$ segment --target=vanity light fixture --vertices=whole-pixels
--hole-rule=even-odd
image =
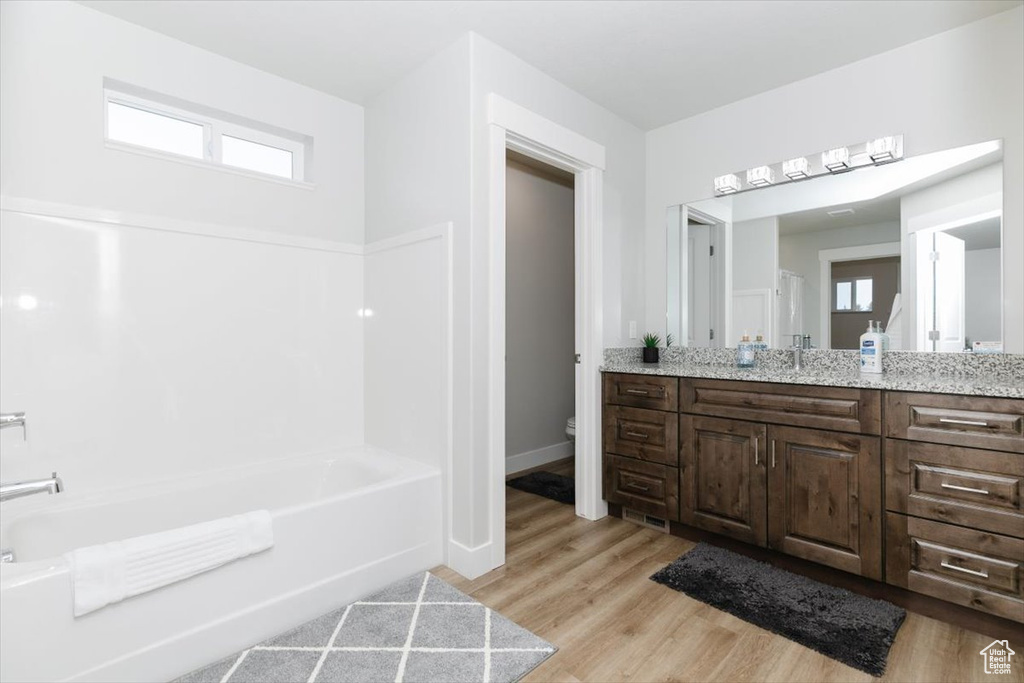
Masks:
[[[741,180],[734,174],[727,174],[715,178],[714,182],[715,192],[720,195],[730,194],[740,191]]]
[[[747,170],[746,175],[747,183],[754,187],[762,187],[770,185],[774,183],[775,178],[773,170],[768,166],[760,166]]]
[[[850,167],[850,156],[848,147],[839,147],[822,153],[822,165],[832,173],[840,172],[846,170]]]
[[[902,140],[902,136],[888,136],[879,138],[867,143],[866,150],[868,155],[874,163],[880,163],[888,161],[893,161],[903,157]]]
[[[796,180],[811,177],[809,162],[806,157],[799,157],[783,162],[782,166],[783,174],[791,180]]]
[[[802,180],[898,161],[904,158],[904,140],[902,135],[894,135],[846,146],[833,148],[820,153],[821,163],[819,167],[816,155],[792,158],[785,161],[753,167],[747,170],[714,178],[714,196],[729,195]],[[746,185],[741,181],[746,178]]]

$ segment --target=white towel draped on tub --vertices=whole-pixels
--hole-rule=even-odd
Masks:
[[[74,615],[80,616],[121,600],[177,582],[269,548],[273,545],[271,515],[266,509],[130,539],[77,549],[65,555],[71,564],[74,598]]]

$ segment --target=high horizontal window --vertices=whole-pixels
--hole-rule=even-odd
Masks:
[[[295,181],[304,181],[308,139],[298,135],[294,138],[243,125],[198,111],[193,111],[167,103],[107,88],[105,92],[106,112],[106,139],[111,142],[213,164]]]

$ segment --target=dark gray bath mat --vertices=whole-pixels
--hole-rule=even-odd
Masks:
[[[548,472],[539,471],[509,480],[506,485],[522,491],[539,495],[563,503],[575,505],[575,478]]]
[[[872,599],[789,572],[715,546],[700,544],[649,578],[736,616],[748,622],[783,636],[852,667],[878,677],[884,673],[887,657],[896,634],[906,615],[903,609],[884,601]]]
[[[508,683],[519,680],[556,651],[554,646],[505,618],[430,573],[421,573],[396,582],[378,593],[178,679],[175,683],[272,683],[411,682],[479,682]]]

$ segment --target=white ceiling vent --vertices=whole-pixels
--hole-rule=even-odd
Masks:
[[[845,208],[828,211],[827,214],[831,217],[836,218],[853,215],[855,212],[855,210],[851,208]]]

